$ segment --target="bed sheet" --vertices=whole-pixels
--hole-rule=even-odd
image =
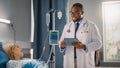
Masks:
[[[37,60],[25,59],[23,60],[11,60],[7,63],[6,68],[24,68],[24,65],[31,62],[35,62]],[[38,62],[39,65],[36,65],[39,67],[30,67],[33,68],[45,68],[47,67],[42,64],[43,62],[44,61],[39,61],[39,64]],[[26,67],[25,66],[25,68],[26,68]]]

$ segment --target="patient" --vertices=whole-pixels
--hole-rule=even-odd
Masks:
[[[21,60],[23,56],[24,55],[22,51],[17,44],[13,43],[12,44],[8,44],[3,46],[3,49],[5,53],[6,53],[10,60]]]
[[[24,60],[26,61],[22,60],[23,54],[22,50],[21,50],[17,44],[13,43],[12,44],[8,44],[3,46],[3,49],[6,54],[7,54],[10,59],[11,60],[21,60],[18,62],[20,62],[24,63],[22,64],[19,63],[19,65],[18,64],[14,66],[22,66],[20,67],[24,68],[44,68],[42,67],[47,68],[48,68],[47,65],[48,64],[46,64],[42,61],[37,60],[33,59],[29,59],[28,61]],[[17,62],[18,61],[16,61],[16,62]],[[11,65],[11,64],[10,63],[10,65]]]

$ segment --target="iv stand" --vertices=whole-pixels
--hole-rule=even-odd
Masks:
[[[53,46],[51,48],[52,52],[50,62],[50,68],[56,68],[55,65],[56,65],[55,58],[55,46],[57,45],[54,44],[50,46]],[[49,12],[52,12],[52,29],[54,32],[55,28],[55,13],[58,11],[56,10],[51,9]],[[58,18],[61,19],[62,15],[62,13],[59,9],[58,14]],[[49,14],[48,17],[50,17]],[[47,24],[49,24],[48,22]],[[49,19],[48,20],[49,22]]]
[[[55,65],[56,65],[55,58],[55,45],[51,45],[52,47],[51,46],[52,52],[50,62],[51,63],[50,68],[56,68]],[[52,21],[53,21],[52,25],[53,29],[51,30],[55,30],[55,11],[56,13],[55,9],[53,12],[52,10]]]

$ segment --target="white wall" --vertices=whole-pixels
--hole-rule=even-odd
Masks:
[[[102,31],[101,27],[102,29],[102,19],[101,14],[102,16],[102,12],[101,8],[102,10],[101,5],[101,1],[99,0],[69,0],[69,5],[70,5],[69,9],[71,9],[71,7],[73,4],[78,2],[83,4],[84,8],[84,16],[88,19],[94,22],[95,23],[96,23],[100,30],[101,33]]]
[[[30,40],[30,35],[31,31],[30,33],[31,29],[30,31],[31,27],[31,0],[0,0],[0,18],[3,18],[11,20],[11,24],[12,22],[14,26],[15,31],[16,29],[15,35],[16,33],[16,40],[22,42],[29,42]],[[0,22],[0,41],[3,40],[1,41],[5,40],[3,41],[10,41],[8,40],[13,41],[14,39],[14,34],[13,29],[9,26],[11,25],[5,24]],[[24,45],[23,47],[25,47]]]
[[[120,1],[120,0],[68,0],[69,4],[69,12],[71,8],[71,7],[73,4],[78,2],[83,4],[84,8],[84,16],[88,19],[92,21],[97,24],[98,27],[100,31],[101,35],[103,35],[102,32],[103,34],[103,29],[102,24],[103,26],[102,22],[103,24],[102,17],[102,2],[109,1]]]
[[[20,41],[29,41],[30,39],[30,32],[31,18],[31,1],[29,0],[0,0],[0,18],[3,18],[11,20],[11,24],[12,22],[14,26],[16,31],[16,39]],[[0,23],[0,39],[11,40],[14,38],[12,36],[13,34],[9,32],[12,32],[11,28],[9,27],[10,26],[2,23]]]

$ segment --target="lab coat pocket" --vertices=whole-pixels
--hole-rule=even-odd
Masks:
[[[81,39],[84,44],[87,43],[88,39],[89,41],[89,36],[90,36],[88,31],[82,31],[81,34]]]

